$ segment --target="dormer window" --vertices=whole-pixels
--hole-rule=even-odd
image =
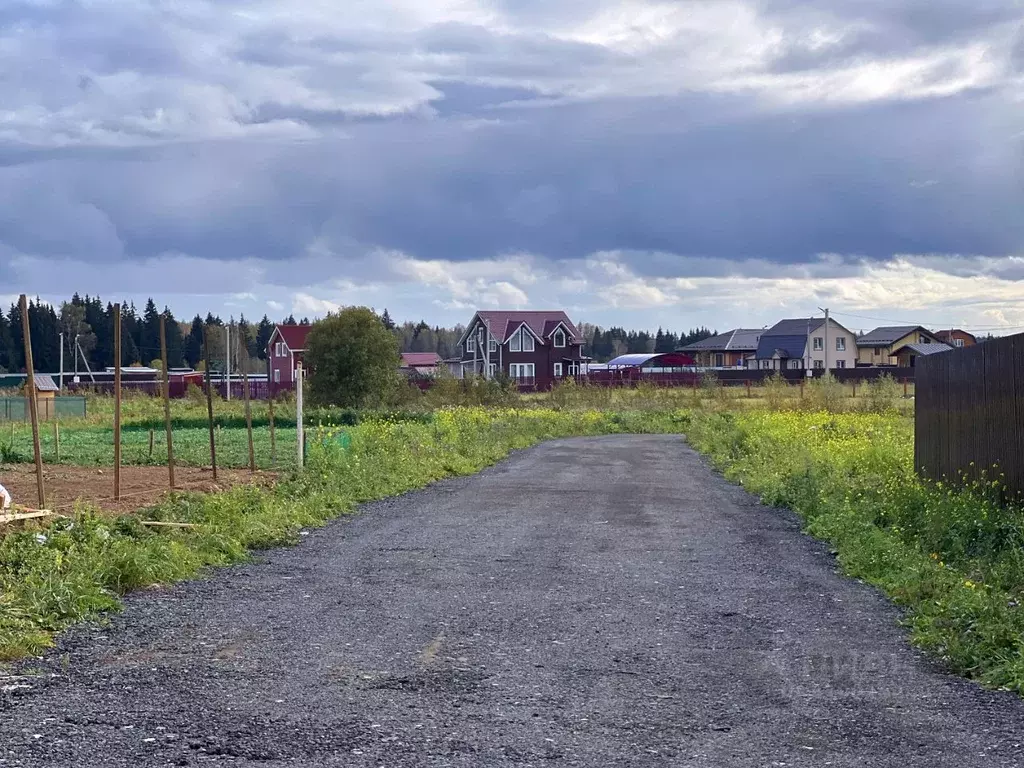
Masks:
[[[566,336],[564,331],[560,328],[555,331],[554,335],[553,340],[554,347],[559,348],[564,348],[566,345]]]
[[[509,342],[509,350],[512,352],[533,352],[535,348],[533,336],[524,328],[520,328],[511,338]]]
[[[475,341],[472,337],[468,337],[466,341],[466,352],[471,353],[475,352]]]

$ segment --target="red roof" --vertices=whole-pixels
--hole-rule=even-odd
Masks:
[[[435,366],[440,362],[440,358],[438,354],[434,352],[403,352],[401,358],[403,367],[428,367]]]
[[[304,350],[305,346],[306,338],[312,326],[310,325],[284,325],[280,324],[275,327],[277,331],[292,352],[300,351]]]
[[[481,311],[476,314],[484,323],[489,325],[489,331],[503,343],[510,337],[521,324],[525,323],[539,338],[547,340],[559,324],[563,324],[569,331],[569,343],[582,343],[583,340],[578,330],[569,319],[565,312],[560,311]]]

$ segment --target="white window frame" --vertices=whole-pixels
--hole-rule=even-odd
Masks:
[[[801,361],[797,359],[790,359],[789,363],[788,368],[792,370],[798,370],[801,366]]]
[[[772,361],[768,359],[760,360],[760,369],[767,370],[772,368]]]
[[[563,365],[560,361],[553,364],[553,375],[556,377],[563,377]]]
[[[490,378],[494,378],[497,374],[497,363],[489,363],[488,369]]]
[[[521,352],[521,331],[517,331],[511,338],[509,341],[509,348],[510,352]]]
[[[562,327],[558,327],[553,334],[553,346],[557,348],[565,348],[567,343],[567,335]],[[558,343],[560,339],[562,343]]]
[[[535,341],[533,335],[528,332],[525,327],[520,330],[522,336],[522,352],[535,352]]]
[[[846,360],[844,359],[838,359],[836,362],[836,368],[841,369],[845,369],[846,367]]]
[[[954,346],[958,348],[962,348],[965,346],[964,341],[964,339],[960,338],[956,338],[952,341],[954,341]]]
[[[465,351],[468,353],[475,353],[475,339],[471,336],[466,339]]]
[[[845,352],[846,350],[846,341],[845,337],[841,336],[836,336],[836,351]]]
[[[819,370],[824,369],[824,361],[819,359],[813,360],[813,368]]]
[[[823,351],[824,347],[824,338],[816,335],[813,339],[813,351]]]
[[[535,379],[535,363],[511,363],[509,367],[510,371],[510,377],[517,380],[528,379]]]
[[[280,383],[280,369],[275,368],[273,371],[273,379],[274,383]]]
[[[488,340],[488,352],[492,353],[497,351],[497,341],[492,335]]]

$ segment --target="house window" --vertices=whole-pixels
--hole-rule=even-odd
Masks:
[[[845,337],[841,336],[836,336],[836,351],[844,352],[846,349],[846,341]]]
[[[823,337],[813,337],[813,351],[820,351],[824,349]]]
[[[813,368],[816,369],[823,369],[824,367],[824,362],[821,360],[814,360],[813,363]]]
[[[466,353],[475,353],[475,340],[471,337],[466,339]]]
[[[919,343],[925,344],[928,343],[928,338],[924,335],[923,334],[919,336]]]
[[[488,351],[492,353],[497,350],[497,344],[496,340],[492,337],[490,337],[488,343]]]
[[[772,368],[772,360],[760,360],[760,368],[766,370]]]
[[[801,361],[796,359],[790,359],[788,367],[791,369],[799,369],[801,366]]]
[[[511,377],[518,380],[534,378],[535,372],[535,364],[531,363],[514,363],[509,366]]]
[[[876,356],[882,354],[882,348],[880,347],[875,347],[874,349],[874,353]]]
[[[564,374],[562,372],[563,368],[563,364],[561,362],[553,363],[553,373],[555,377],[560,377]]]
[[[840,369],[842,369],[846,368],[846,361],[842,359],[840,359],[836,361],[836,367]]]
[[[566,338],[565,334],[563,330],[559,328],[554,335],[554,347],[560,348],[564,348],[566,345]]]
[[[715,353],[715,367],[724,367],[724,353]]]
[[[273,379],[274,383],[280,383],[280,370],[278,369],[274,369],[273,374]]]
[[[522,352],[533,352],[535,349],[535,344],[533,336],[524,328],[520,332],[522,335]]]
[[[283,344],[280,342],[276,342],[274,349],[274,355],[278,357],[282,357],[284,353],[283,352]]]
[[[489,378],[494,378],[497,373],[497,363],[490,363],[488,367],[489,373]]]
[[[960,338],[956,338],[955,340],[954,338],[954,345],[959,348],[964,346],[964,340]]]

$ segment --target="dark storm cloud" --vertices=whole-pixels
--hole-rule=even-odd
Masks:
[[[237,3],[247,18],[213,2],[177,8],[118,3],[102,5],[9,3],[0,8],[0,97],[0,279],[17,254],[107,265],[177,253],[226,263],[252,258],[282,265],[284,281],[289,263],[316,251],[323,270],[370,280],[375,262],[361,258],[383,247],[426,259],[484,259],[524,250],[552,260],[579,259],[596,251],[615,250],[643,277],[685,274],[775,276],[772,265],[794,265],[809,276],[854,274],[861,259],[887,259],[898,253],[1005,255],[1024,251],[1021,112],[999,76],[941,99],[906,98],[898,88],[878,99],[826,104],[829,91],[792,100],[773,74],[828,75],[841,67],[981,41],[1024,71],[1024,37],[1013,43],[1004,28],[1022,13],[1016,0],[844,0],[751,2],[755,20],[779,27],[783,38],[761,61],[718,72],[713,57],[687,59],[692,42],[717,30],[666,33],[651,49],[605,46],[563,30],[618,7],[618,2],[492,2],[504,22],[431,21],[416,25],[302,23],[302,3],[271,25],[254,21],[270,6]],[[920,74],[918,88],[958,80],[963,63],[955,59]],[[756,74],[768,80],[761,93],[729,82]],[[706,11],[725,6],[694,2],[683,7]],[[835,34],[824,44],[813,37],[819,28]],[[248,129],[285,131],[259,137]],[[819,253],[844,254],[823,262]]]

